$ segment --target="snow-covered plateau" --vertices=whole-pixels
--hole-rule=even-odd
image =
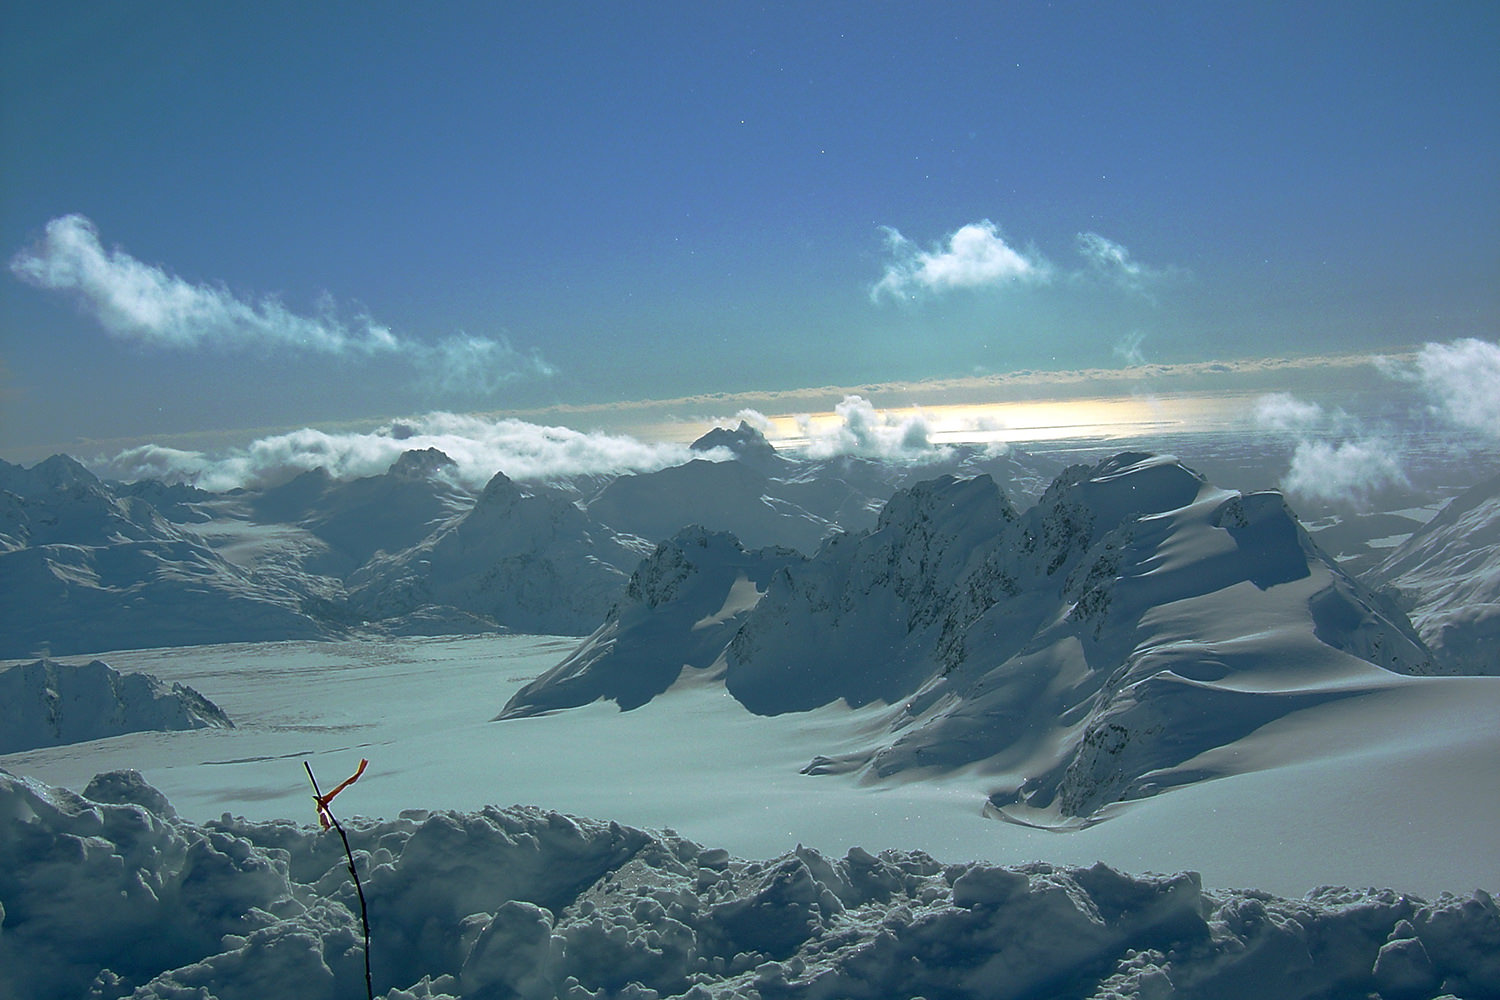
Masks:
[[[1222,488],[1173,458],[1129,452],[1064,467],[1045,458],[957,453],[922,469],[787,458],[746,427],[703,438],[700,459],[662,472],[548,483],[457,484],[440,452],[408,452],[384,475],[340,483],[320,471],[264,488],[212,495],[183,485],[105,483],[64,457],[0,470],[0,676],[25,679],[0,757],[0,998],[363,996],[364,952],[357,901],[337,833],[318,830],[303,761],[329,786],[371,762],[337,800],[368,898],[375,993],[385,997],[1179,997],[1500,997],[1500,837],[1500,680],[1493,656],[1495,482],[1388,514],[1301,522],[1279,493]],[[155,715],[140,731],[81,729],[53,740],[9,742],[63,702],[63,674],[92,677],[92,719],[127,677],[145,673],[235,722],[171,732]],[[685,527],[696,488],[709,500]]]

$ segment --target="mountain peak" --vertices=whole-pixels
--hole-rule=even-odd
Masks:
[[[78,487],[101,486],[99,479],[78,461],[65,454],[56,454],[28,469],[6,463],[0,466],[0,487],[22,496],[38,496]]]
[[[458,467],[453,459],[437,448],[404,451],[389,468],[388,473],[393,476],[414,479],[427,479],[439,471]]]
[[[774,458],[778,453],[761,432],[742,420],[734,431],[721,427],[714,428],[693,442],[689,447],[695,451],[707,451],[717,448],[725,448],[741,459],[753,458],[758,459]]]

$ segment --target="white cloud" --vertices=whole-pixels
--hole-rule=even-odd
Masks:
[[[1305,498],[1357,508],[1367,508],[1374,497],[1384,490],[1409,486],[1409,482],[1391,445],[1380,438],[1334,443],[1306,440],[1298,444],[1283,484],[1287,492]]]
[[[34,287],[71,295],[114,337],[156,348],[190,349],[203,347],[284,350],[340,355],[400,357],[420,370],[428,383],[448,390],[485,391],[518,377],[554,375],[555,370],[537,355],[518,352],[506,341],[460,335],[432,345],[396,335],[367,316],[341,319],[331,297],[321,297],[314,316],[297,315],[269,295],[254,303],[241,300],[221,285],[195,284],[154,265],[144,263],[120,249],[105,250],[92,221],[74,213],[50,221],[41,240],[11,257],[11,273]]]
[[[682,444],[644,442],[632,437],[533,424],[515,419],[496,420],[444,412],[435,412],[391,423],[367,432],[331,433],[309,428],[259,439],[246,446],[214,455],[147,444],[89,463],[100,476],[129,481],[148,477],[187,482],[214,491],[276,484],[304,471],[322,467],[339,480],[381,474],[405,451],[437,447],[456,462],[455,481],[477,489],[500,471],[517,480],[539,480],[579,474],[645,472],[705,457]]]
[[[871,298],[877,301],[885,294],[898,299],[909,298],[924,292],[941,292],[957,289],[989,287],[1011,283],[1045,281],[1049,276],[1049,267],[1039,256],[1022,254],[1006,243],[993,222],[983,220],[963,226],[948,236],[946,244],[923,251],[894,228],[883,227],[893,261],[887,265],[883,277],[871,288]]]
[[[1500,439],[1500,344],[1467,337],[1448,344],[1428,343],[1418,352],[1413,368],[1404,373],[1387,365],[1387,371],[1418,381],[1431,398],[1436,409],[1457,426]]]
[[[928,420],[919,412],[903,416],[882,413],[862,397],[849,394],[834,409],[836,421],[832,426],[818,426],[809,417],[799,418],[799,424],[808,440],[806,452],[812,458],[826,458],[842,455],[853,455],[899,461],[928,461],[946,450],[931,442]]]
[[[735,414],[733,424],[743,421],[763,434],[768,434],[774,431],[774,423],[770,418],[760,411],[752,408],[743,408]]]

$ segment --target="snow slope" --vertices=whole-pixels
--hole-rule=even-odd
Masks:
[[[869,781],[934,774],[978,766],[988,775],[990,808],[1006,819],[1049,826],[1086,824],[1108,804],[1213,776],[1194,760],[1300,708],[1372,692],[1431,669],[1427,651],[1399,612],[1343,573],[1316,548],[1278,495],[1219,491],[1171,458],[1126,454],[1060,475],[1035,507],[1019,514],[989,478],[941,478],[901,491],[885,506],[875,531],[837,536],[808,561],[745,551],[722,540],[709,549],[694,535],[668,543],[636,573],[631,589],[652,599],[627,602],[571,658],[511,699],[501,719],[609,696],[626,708],[688,666],[705,669],[751,711],[763,714],[805,711],[834,702],[883,707],[881,730],[856,749],[815,757],[808,773],[859,771]],[[698,623],[716,602],[735,606],[735,629],[727,616],[708,634]],[[661,587],[662,568],[691,567],[692,587]],[[652,675],[634,688],[623,677]]]
[[[40,660],[0,671],[0,753],[12,753],[33,748],[85,742],[143,730],[180,730],[233,725],[224,713],[195,690],[176,683],[169,686],[150,674],[117,672],[99,659],[80,666]]]
[[[841,858],[804,847],[767,861],[744,861],[683,838],[531,808],[488,809],[467,813],[414,810],[392,820],[347,822],[369,909],[374,990],[387,1000],[448,997],[605,998],[916,997],[1034,998],[1435,997],[1439,992],[1479,1000],[1500,996],[1500,911],[1487,893],[1427,900],[1390,890],[1321,889],[1295,901],[1252,890],[1205,891],[1194,874],[1130,876],[1100,864],[1084,868],[942,863],[921,852],[851,850]],[[99,775],[80,795],[0,772],[0,999],[215,997],[222,1000],[292,994],[310,1000],[360,995],[365,968],[358,912],[338,835],[287,822],[253,823],[229,818],[200,825],[177,819],[161,794],[129,771]]]
[[[1410,600],[1412,621],[1435,655],[1458,672],[1500,675],[1500,477],[1494,477],[1469,489],[1446,504],[1440,512],[1391,553],[1371,574],[1374,579],[1395,586]]]

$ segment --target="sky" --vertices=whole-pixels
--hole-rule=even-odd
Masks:
[[[473,415],[647,436],[738,413],[832,412],[850,397],[890,407],[1075,395],[1243,389],[1201,379],[1205,369],[1301,372],[1300,380],[1253,385],[1331,414],[1294,393],[1327,372],[1378,395],[1393,362],[1419,372],[1424,349],[1471,350],[1500,373],[1500,8],[1492,3],[658,3],[654,4],[16,3],[0,8],[0,397],[0,458],[30,462],[56,451],[98,456],[137,446],[226,447],[309,428],[329,433],[433,414]]]

